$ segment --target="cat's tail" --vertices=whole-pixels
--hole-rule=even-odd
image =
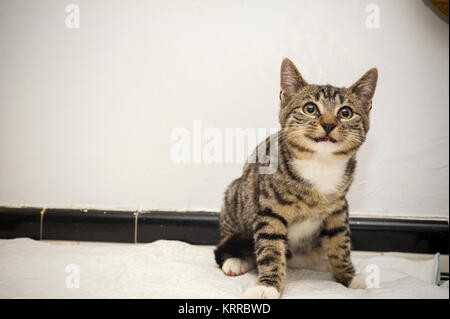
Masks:
[[[240,234],[233,234],[233,235],[223,238],[219,243],[214,251],[216,263],[221,267],[226,259],[233,257],[238,258],[251,257],[255,258],[254,247],[254,242],[253,238],[250,234],[246,235]]]

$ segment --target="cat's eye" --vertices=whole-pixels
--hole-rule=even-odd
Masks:
[[[303,108],[303,112],[307,115],[315,115],[319,113],[318,109],[316,105],[312,103],[307,103]]]
[[[353,116],[353,112],[351,108],[347,107],[343,107],[339,110],[338,114],[339,118],[344,119],[351,119]]]

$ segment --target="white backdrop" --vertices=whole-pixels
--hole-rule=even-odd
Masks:
[[[66,28],[65,1],[0,1],[0,205],[60,207],[93,207],[130,209],[219,210],[224,189],[242,171],[242,164],[173,163],[170,159],[170,151],[175,142],[170,137],[174,129],[183,127],[192,133],[194,120],[200,120],[203,128],[269,128],[278,126],[279,67],[283,57],[291,57],[309,83],[348,86],[372,66],[379,68],[379,84],[375,95],[371,130],[366,143],[360,151],[357,176],[348,196],[352,213],[397,216],[449,216],[449,123],[449,27],[421,1],[400,0],[372,1],[201,1],[90,1],[73,0],[80,10],[80,28]],[[366,21],[372,11],[366,12],[367,4],[375,4],[379,10],[379,28],[367,28]]]

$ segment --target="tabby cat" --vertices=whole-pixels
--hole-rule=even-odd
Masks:
[[[356,274],[350,258],[351,243],[346,196],[353,179],[356,163],[355,154],[365,140],[369,127],[369,116],[378,76],[377,69],[372,68],[349,88],[339,88],[328,85],[311,85],[305,81],[293,63],[288,59],[284,59],[281,66],[281,83],[279,120],[281,127],[279,132],[269,137],[259,147],[269,152],[271,143],[278,143],[276,154],[267,154],[272,162],[277,161],[277,169],[272,173],[261,173],[261,167],[266,166],[260,161],[247,161],[241,177],[233,181],[226,191],[220,217],[220,231],[221,239],[215,251],[215,260],[226,275],[236,276],[245,273],[256,266],[258,273],[257,285],[245,291],[245,298],[278,298],[285,284],[287,267],[311,268],[324,271],[331,271],[336,281],[350,288],[365,288],[365,278]]]

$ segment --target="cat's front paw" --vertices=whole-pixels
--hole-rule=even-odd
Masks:
[[[244,295],[245,300],[246,299],[278,299],[280,296],[280,294],[276,288],[261,285],[257,285],[247,289]]]
[[[222,270],[226,275],[231,276],[236,276],[241,275],[253,268],[254,264],[253,262],[247,259],[239,258],[229,258],[223,263]]]
[[[363,274],[358,274],[356,275],[355,275],[349,285],[349,288],[358,289],[365,289],[366,287],[366,276]]]

